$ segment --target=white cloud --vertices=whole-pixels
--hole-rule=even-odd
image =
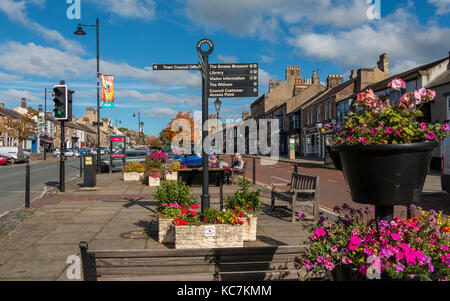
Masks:
[[[296,48],[298,54],[320,59],[334,60],[336,64],[346,68],[374,67],[380,54],[387,53],[391,63],[391,73],[407,67],[415,66],[445,57],[450,46],[450,28],[443,28],[432,24],[421,25],[414,15],[403,9],[398,9],[395,13],[372,24],[365,24],[355,28],[334,33],[323,33],[305,32],[300,29],[297,31],[293,30],[294,37],[288,39],[288,43]]]
[[[217,55],[217,58],[220,62],[225,63],[237,63],[238,61],[237,57],[233,56],[228,56],[220,55],[221,54]]]
[[[437,7],[437,14],[440,15],[448,14],[450,11],[450,0],[428,0],[429,3]]]
[[[76,55],[64,52],[57,49],[37,45],[33,43],[23,44],[16,42],[7,42],[0,46],[0,66],[4,69],[22,75],[33,75],[51,78],[65,78],[69,76],[74,76],[78,78],[95,76],[96,70],[96,62],[95,58],[89,59],[84,59]],[[106,61],[100,61],[100,69],[103,74],[110,74],[114,75],[118,78],[123,77],[143,80],[153,84],[168,86],[174,86],[176,85],[191,88],[197,88],[201,86],[201,79],[199,74],[186,71],[154,71],[151,67],[139,68],[131,66],[126,63],[118,63]]]
[[[7,81],[13,80],[17,80],[21,78],[20,76],[9,74],[4,73],[0,72],[0,80],[9,80]]]
[[[264,55],[260,55],[261,62],[262,61],[266,63],[271,63],[275,60],[273,56]]]
[[[102,0],[100,1],[96,0],[95,3],[100,6],[105,10],[120,17],[127,18],[134,18],[148,20],[155,18],[155,9],[156,3],[152,0]]]
[[[142,93],[138,91],[134,90],[117,90],[116,92],[117,98],[121,99],[131,98],[142,102],[166,104],[168,106],[186,106],[195,107],[201,105],[201,98],[198,96],[189,95],[181,94],[176,95],[157,92],[153,93]]]
[[[20,106],[22,98],[26,98],[27,102],[27,106],[33,104],[42,104],[43,102],[42,95],[37,93],[30,92],[30,91],[23,90],[7,89],[9,90],[4,90],[0,91],[0,102],[10,104],[14,107],[16,107]]]
[[[343,28],[353,27],[369,21],[366,14],[369,4],[362,0],[248,0],[244,1],[238,0],[230,0],[226,1],[216,0],[187,0],[186,5],[186,14],[194,23],[207,29],[224,29],[238,36],[255,36],[263,40],[275,41],[282,33],[282,24],[289,26],[303,22],[308,26],[315,25],[330,25]]]
[[[178,111],[168,108],[155,108],[151,109],[142,111],[143,114],[146,115],[154,117],[168,117],[172,116],[174,117],[177,115]]]
[[[36,32],[43,36],[47,41],[54,42],[58,43],[61,47],[67,51],[78,53],[84,53],[84,50],[80,43],[72,40],[65,39],[59,32],[55,30],[49,29],[33,21],[28,18],[26,10],[28,4],[27,1],[1,0],[0,3],[0,11],[3,11],[8,17],[11,21],[18,22],[22,23],[28,29]],[[34,0],[29,3],[32,3],[40,5],[44,5],[45,1],[38,0]]]

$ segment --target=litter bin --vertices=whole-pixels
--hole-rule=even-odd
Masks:
[[[96,163],[95,165],[96,160],[96,156],[94,155],[85,155],[84,158],[84,183],[84,187],[95,187],[96,185]]]

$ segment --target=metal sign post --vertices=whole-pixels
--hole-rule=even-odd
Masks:
[[[183,70],[187,71],[198,70],[202,73],[202,179],[201,211],[206,208],[210,208],[209,181],[209,174],[208,157],[203,146],[204,141],[208,135],[208,130],[203,127],[208,119],[208,98],[225,97],[258,97],[258,63],[216,64],[209,64],[209,55],[214,51],[214,45],[210,39],[202,39],[197,44],[198,60],[198,64],[153,64],[153,70],[168,70],[172,71],[177,70]],[[205,46],[209,49],[203,50],[201,47]]]

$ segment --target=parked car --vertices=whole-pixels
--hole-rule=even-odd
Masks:
[[[135,162],[144,163],[146,158],[150,153],[148,150],[135,150],[127,149],[126,152],[126,156],[125,158],[127,163]],[[117,158],[113,158],[112,161],[112,171],[122,171],[124,166],[123,163],[123,158],[119,157]],[[110,158],[109,156],[101,159],[101,168],[102,172],[108,172],[110,167]]]
[[[11,147],[0,147],[0,155],[2,155],[10,158],[12,164],[20,162],[28,162],[29,158],[24,152],[22,147],[20,146],[15,146]]]
[[[181,155],[181,158],[178,157],[180,156],[175,157],[180,159],[177,159],[177,161],[179,161],[181,165],[185,165],[190,168],[193,167],[201,167],[202,165],[202,156],[195,154],[184,154],[186,155]]]
[[[74,152],[69,149],[67,149],[65,153],[65,156],[68,157],[73,157],[75,155]],[[57,149],[53,152],[53,156],[58,157],[60,156],[60,151],[61,150]]]
[[[80,152],[75,148],[70,148],[66,149],[66,156],[69,157],[78,157],[80,156]]]
[[[446,191],[446,192],[450,193],[450,136],[446,136],[442,142],[441,146],[442,160],[442,169],[441,182],[442,190]]]
[[[10,162],[10,158],[2,155],[0,155],[0,165],[8,165]]]

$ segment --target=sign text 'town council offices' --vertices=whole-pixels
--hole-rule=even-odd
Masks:
[[[235,64],[208,64],[208,98],[223,97],[258,97],[258,63],[237,63]],[[187,70],[200,70],[200,65],[194,64],[157,64],[153,65],[153,70]]]

